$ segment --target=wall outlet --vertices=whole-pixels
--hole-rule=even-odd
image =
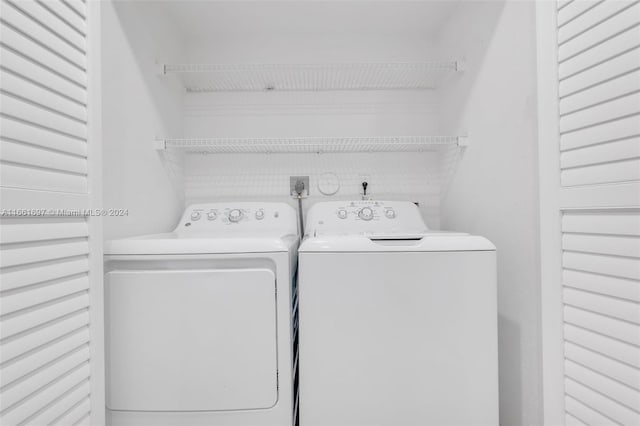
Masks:
[[[296,197],[298,196],[296,189],[296,184],[301,181],[304,185],[304,189],[302,194],[303,198],[309,196],[309,176],[290,176],[290,195]]]

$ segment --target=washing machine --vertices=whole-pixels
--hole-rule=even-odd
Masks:
[[[496,254],[495,246],[485,238],[459,233],[432,232],[427,229],[416,206],[412,202],[355,201],[317,203],[308,211],[306,236],[299,249],[299,287],[300,425],[312,426],[498,425],[498,366],[497,343]]]
[[[254,426],[290,425],[294,424],[294,345],[295,273],[298,242],[296,214],[293,208],[283,203],[234,203],[194,204],[187,208],[174,232],[110,241],[105,246],[105,274],[107,373],[107,408],[109,422],[113,425],[185,426],[194,425]]]

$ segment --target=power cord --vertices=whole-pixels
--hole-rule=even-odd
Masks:
[[[299,221],[300,239],[302,239],[304,235],[304,226],[302,206],[302,201],[303,195],[305,188],[304,182],[302,180],[298,180],[294,186],[294,190],[298,196],[296,196],[298,203],[298,217]]]

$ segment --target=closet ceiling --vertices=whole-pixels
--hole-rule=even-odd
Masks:
[[[159,1],[159,6],[164,7],[186,40],[195,40],[202,41],[223,36],[228,37],[240,37],[261,34],[328,34],[340,35],[344,34],[365,35],[374,34],[407,35],[423,39],[434,37],[446,22],[457,6],[458,1],[310,1],[306,0],[290,1],[191,1]]]

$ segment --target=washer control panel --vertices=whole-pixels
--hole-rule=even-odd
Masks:
[[[239,223],[242,219],[244,216],[244,211],[241,209],[235,208],[231,210],[230,210],[227,215],[228,221],[232,223]]]
[[[308,212],[307,225],[308,234],[320,232],[321,233],[359,234],[368,233],[400,233],[404,232],[411,233],[426,231],[426,227],[417,206],[413,202],[364,200],[366,201],[353,201],[323,202],[315,204]]]
[[[232,202],[226,203],[195,204],[188,207],[185,211],[175,232],[195,231],[206,232],[234,232],[238,231],[249,232],[253,230],[263,230],[267,231],[280,229],[289,233],[297,234],[297,220],[295,211],[292,206],[285,203],[271,203]]]
[[[342,203],[335,211],[336,217],[342,220],[378,221],[382,218],[391,219],[391,220],[396,219],[397,215],[396,211],[393,205],[389,205],[390,202],[372,201],[356,201],[352,202]]]

